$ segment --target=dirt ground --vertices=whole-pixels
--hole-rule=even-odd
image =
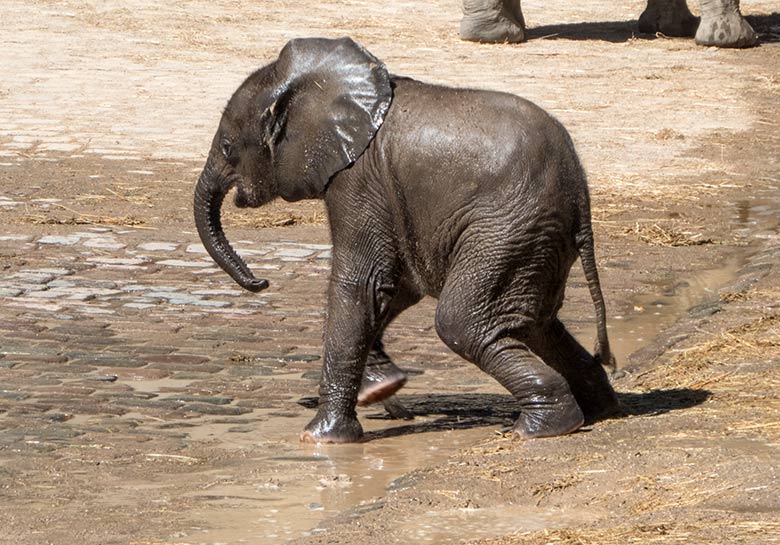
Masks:
[[[258,543],[471,543],[489,544],[780,543],[780,15],[772,2],[744,0],[743,10],[762,38],[762,46],[740,52],[697,47],[689,40],[635,34],[640,1],[525,2],[532,40],[522,45],[479,45],[457,41],[458,5],[454,0],[373,2],[147,2],[23,2],[8,0],[0,46],[9,68],[0,85],[0,264],[6,277],[65,267],[91,285],[119,291],[128,285],[235,290],[226,275],[207,269],[199,278],[156,257],[137,265],[109,259],[140,259],[149,241],[181,245],[173,257],[188,258],[184,247],[198,242],[191,219],[191,193],[223,105],[233,88],[293,36],[350,35],[385,61],[391,71],[430,81],[515,92],[549,109],[570,129],[590,179],[599,263],[622,375],[614,381],[626,414],[560,438],[518,443],[505,433],[515,410],[508,396],[444,349],[431,328],[433,302],[428,300],[395,323],[387,340],[390,353],[415,375],[401,400],[417,415],[416,424],[364,419],[371,431],[366,446],[312,450],[297,444],[298,429],[311,417],[311,398],[315,393],[327,258],[286,259],[291,247],[320,252],[329,242],[321,203],[280,203],[249,213],[226,206],[226,226],[232,240],[272,247],[279,259],[265,262],[274,293],[257,303],[248,295],[235,296],[235,314],[203,313],[187,301],[174,313],[172,299],[156,308],[109,293],[85,301],[85,312],[33,302],[10,281],[0,287],[0,543],[8,545]],[[563,316],[579,337],[591,339],[593,312],[580,271],[574,270]],[[391,483],[360,493],[361,463],[368,459],[404,461]],[[81,237],[90,228],[119,238],[124,247],[42,244],[42,237]],[[297,533],[260,533],[255,519],[284,528],[323,509],[323,515]],[[326,500],[309,501],[299,476],[311,477]],[[284,509],[261,497],[268,489],[284,497]],[[421,443],[448,452],[439,458],[423,456]],[[190,405],[164,404],[160,392],[183,399]],[[336,472],[316,466],[326,456]],[[233,434],[210,433],[222,424]],[[110,353],[126,363],[98,359]]]

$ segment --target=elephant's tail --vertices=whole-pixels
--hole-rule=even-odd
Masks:
[[[577,242],[578,251],[591,296],[595,307],[597,326],[597,338],[594,353],[595,360],[613,373],[617,370],[616,360],[611,352],[608,337],[606,319],[606,309],[596,265],[592,228],[590,222],[585,222],[580,231]]]

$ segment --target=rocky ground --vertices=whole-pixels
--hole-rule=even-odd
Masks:
[[[532,41],[518,46],[484,46],[457,41],[458,3],[402,1],[367,7],[366,2],[242,4],[223,2],[11,2],[4,5],[4,77],[0,82],[0,510],[0,543],[8,545],[258,543],[475,542],[488,544],[779,543],[780,440],[780,135],[776,129],[780,105],[780,17],[769,1],[742,2],[763,42],[763,46],[742,52],[700,48],[685,40],[633,35],[642,2],[630,0],[604,11],[604,1],[526,3]],[[401,399],[417,415],[413,422],[388,422],[376,408],[361,412],[370,441],[357,447],[301,447],[297,433],[311,416],[318,375],[324,296],[330,253],[324,211],[317,202],[274,204],[258,212],[227,208],[226,226],[241,252],[270,279],[271,288],[259,296],[242,292],[203,254],[191,221],[191,192],[225,100],[240,81],[294,36],[347,34],[362,42],[395,72],[442,83],[500,89],[526,96],[553,112],[571,131],[591,180],[597,246],[614,340],[626,373],[615,384],[627,414],[562,438],[520,443],[503,434],[516,412],[511,399],[485,377],[447,351],[432,332],[432,300],[408,312],[390,331],[387,348],[413,376]],[[567,322],[589,345],[594,315],[581,274],[575,270],[564,311]]]

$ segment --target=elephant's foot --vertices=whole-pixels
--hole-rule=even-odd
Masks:
[[[616,394],[611,384],[605,369],[593,359],[581,360],[573,372],[565,374],[575,400],[584,414],[585,421],[589,424],[612,416],[621,415],[623,411]]]
[[[581,403],[578,397],[578,402],[584,415],[586,423],[591,424],[595,422],[613,417],[623,416],[625,412],[613,390],[610,395],[605,395],[597,397],[589,396],[588,399]]]
[[[359,442],[363,437],[363,429],[356,416],[347,416],[331,413],[321,407],[314,419],[307,425],[302,433],[300,438],[302,442],[315,443],[348,443]]]
[[[366,365],[362,383],[358,396],[358,405],[365,406],[388,399],[404,386],[407,381],[407,376],[403,371],[390,361]],[[401,405],[397,401],[396,405]]]
[[[517,43],[525,41],[525,25],[520,6],[520,0],[463,0],[463,18],[460,24],[460,36],[463,40],[486,43]]]
[[[685,0],[648,0],[647,7],[638,19],[638,32],[652,34],[660,33],[672,37],[693,37],[700,20],[689,11]]]
[[[758,35],[741,15],[738,5],[713,11],[703,11],[702,19],[695,36],[695,41],[698,45],[713,46],[728,48],[742,48],[754,46],[758,41]]]
[[[574,400],[573,396],[565,397],[553,400],[545,400],[535,404],[524,405],[520,415],[513,428],[513,434],[522,439],[528,439],[559,436],[571,433],[580,428],[585,422],[583,412]]]

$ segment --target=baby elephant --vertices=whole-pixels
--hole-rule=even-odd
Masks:
[[[195,191],[194,212],[199,235],[212,258],[239,284],[252,292],[267,288],[267,281],[257,279],[227,241],[220,222],[221,203],[232,187],[238,207],[258,207],[279,196],[288,201],[324,197],[329,217],[333,248],[324,339],[324,363],[317,414],[302,432],[304,442],[355,442],[364,435],[355,410],[358,397],[369,403],[389,397],[406,381],[384,352],[381,340],[385,328],[400,313],[427,295],[438,298],[435,323],[439,337],[455,352],[492,376],[516,397],[521,411],[513,432],[526,439],[571,433],[585,422],[614,412],[619,405],[602,365],[614,367],[607,336],[604,304],[596,267],[586,179],[568,133],[556,120],[534,104],[511,94],[437,86],[389,74],[382,62],[350,39],[294,39],[284,47],[277,60],[255,72],[236,91],[226,107]],[[596,309],[598,339],[594,357],[579,345],[557,318],[569,271],[579,255]]]

